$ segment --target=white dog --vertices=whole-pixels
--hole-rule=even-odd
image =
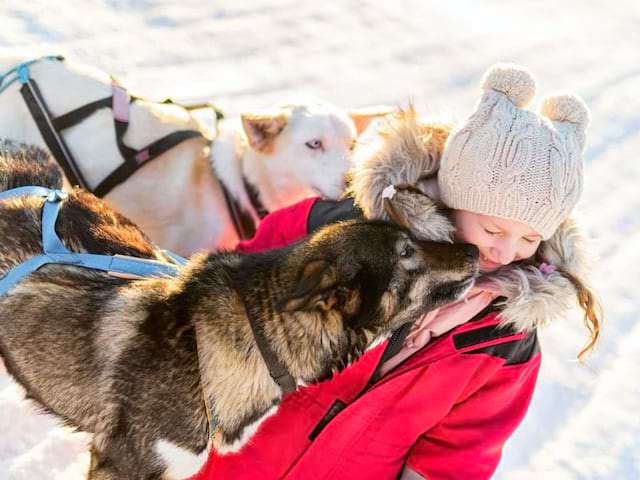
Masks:
[[[283,207],[312,195],[338,199],[344,187],[344,174],[350,166],[352,149],[357,135],[374,118],[389,113],[391,109],[385,107],[346,112],[327,104],[288,105],[269,110],[244,113],[239,120],[222,121],[219,134],[211,143],[206,127],[181,106],[136,98],[129,104],[125,92],[124,114],[128,123],[121,140],[131,150],[144,155],[146,147],[161,138],[179,131],[205,132],[182,141],[140,167],[107,192],[105,199],[137,224],[159,245],[182,255],[188,255],[200,249],[214,250],[233,247],[241,237],[251,235],[262,214]],[[126,91],[115,86],[109,75],[97,69],[69,61],[45,59],[28,65],[29,78],[36,82],[44,104],[51,118],[56,118],[85,105]],[[60,131],[59,135],[88,188],[94,190],[125,161],[117,142],[114,119],[123,112],[116,113],[115,100],[113,108],[99,108],[81,121]],[[0,85],[0,137],[49,148],[21,94],[21,84],[7,75]],[[0,75],[28,59],[15,57],[0,59]]]

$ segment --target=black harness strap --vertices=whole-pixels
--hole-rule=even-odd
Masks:
[[[118,167],[93,189],[93,193],[98,197],[102,197],[109,193],[113,188],[127,180],[130,176],[147,163],[168,150],[182,142],[190,138],[203,137],[200,132],[189,130],[184,130],[172,133],[138,151],[132,149],[120,141],[122,137],[118,135],[119,140],[118,143],[122,153],[126,152],[127,156],[123,156],[125,161]],[[117,133],[120,128],[116,128]]]
[[[60,165],[72,185],[79,185],[83,188],[89,190],[88,184],[77,167],[77,165],[63,139],[58,133],[52,123],[50,114],[48,110],[37,85],[33,79],[30,79],[20,87],[20,91],[31,114],[46,144]]]
[[[112,97],[107,97],[102,99],[92,102],[60,116],[52,119],[52,124],[56,130],[63,130],[80,123],[100,109],[105,108],[110,108],[112,104]]]
[[[263,219],[269,212],[259,199],[259,192],[257,188],[246,179],[246,177],[243,177],[243,184],[245,189],[254,208],[260,219]]]
[[[257,227],[253,217],[244,209],[240,205],[234,198],[222,180],[220,178],[220,183],[225,200],[226,205],[238,237],[242,240],[252,239],[255,234]],[[269,213],[259,199],[258,190],[243,177],[243,185],[251,203],[259,218],[262,219]]]
[[[220,180],[220,183],[224,197],[226,206],[237,234],[241,240],[246,240],[252,238],[256,231],[256,227],[252,218],[249,214],[245,212],[235,200],[230,192],[222,180]]]
[[[94,101],[56,118],[52,118],[35,80],[29,77],[27,68],[21,73],[25,77],[21,80],[23,84],[20,91],[37,126],[49,149],[60,165],[69,181],[74,185],[78,185],[100,197],[105,196],[116,186],[122,183],[146,163],[184,141],[195,137],[206,137],[203,133],[197,130],[184,130],[171,133],[139,150],[133,149],[125,144],[124,139],[129,124],[128,105],[139,98],[131,96],[114,80],[114,95]],[[88,184],[60,134],[61,131],[81,122],[101,108],[112,108],[114,112],[114,122],[117,146],[124,160],[123,164],[110,174],[92,190]],[[211,104],[207,104],[216,114],[216,121],[224,115]],[[166,100],[162,103],[179,105],[170,100]],[[190,107],[186,110],[193,110],[198,107]],[[62,57],[56,58],[61,61]]]
[[[124,141],[124,137],[128,129],[129,123],[128,112],[125,118],[119,118],[115,111],[116,93],[114,90],[114,95],[106,99],[111,101],[110,105],[114,110],[114,124],[117,146],[124,160],[125,161],[93,189],[93,193],[99,197],[103,197],[118,185],[122,183],[148,162],[182,142],[191,138],[204,137],[201,131],[193,130],[184,130],[173,132],[150,144],[140,150],[136,150],[126,145]],[[129,104],[138,98],[130,95],[114,81],[114,89],[119,89],[119,95],[126,95],[126,103]]]
[[[114,92],[111,96],[94,101],[54,118],[50,114],[35,81],[29,77],[27,68],[19,75],[24,75],[24,82],[21,91],[27,105],[48,147],[62,168],[69,181],[74,185],[78,185],[100,197],[107,195],[111,190],[125,181],[148,162],[182,142],[192,138],[206,136],[198,130],[184,130],[171,133],[139,150],[134,149],[125,144],[124,138],[129,126],[128,106],[135,100],[145,100],[131,95],[112,78]],[[113,110],[115,134],[117,145],[124,162],[99,183],[95,188],[91,189],[59,132],[78,124],[102,108],[109,108]],[[221,184],[228,210],[239,238],[248,239],[253,238],[257,227],[252,216],[239,205],[221,180]],[[244,187],[253,206],[260,219],[269,213],[260,201],[257,189],[243,178]],[[206,108],[211,109],[215,115],[216,123],[224,117],[224,113],[211,102],[191,105],[181,105],[168,98],[158,103],[176,105],[189,111]],[[62,61],[64,57],[55,57],[57,61]]]
[[[185,140],[203,136],[199,131],[187,130],[172,133],[138,151],[127,146],[124,142],[124,136],[128,128],[129,122],[120,120],[114,117],[114,124],[117,145],[124,162],[99,183],[92,191],[97,197],[103,197],[114,188],[124,182],[146,163]],[[69,153],[65,156],[61,148],[56,148],[57,144],[56,138],[64,145],[62,138],[58,132],[80,123],[100,109],[113,107],[114,100],[113,96],[106,97],[82,106],[52,119],[40,95],[40,103],[45,110],[41,114],[37,102],[30,110],[48,146],[62,167],[68,179],[74,184],[80,185],[87,190],[90,190],[81,175],[76,163]],[[226,204],[239,238],[245,240],[254,237],[256,226],[251,215],[240,207],[223,182],[221,182]],[[261,219],[268,213],[258,198],[257,190],[245,180],[244,186],[253,205]],[[189,110],[204,108],[210,108],[214,111],[217,121],[224,117],[222,112],[212,104],[203,104],[183,106],[170,99],[165,99],[159,103],[181,106]],[[127,95],[129,104],[141,98]],[[30,81],[38,93],[34,79]],[[35,102],[27,102],[28,106]],[[51,126],[47,122],[48,118]]]

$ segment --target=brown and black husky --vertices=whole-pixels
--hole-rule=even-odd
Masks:
[[[477,271],[477,248],[461,245],[417,242],[403,229],[379,221],[350,221],[325,227],[301,243],[282,249],[247,256],[232,252],[193,256],[177,276],[129,280],[74,266],[48,265],[25,278],[0,298],[0,352],[9,372],[33,400],[79,430],[93,433],[90,479],[162,479],[195,473],[206,457],[210,417],[217,422],[211,434],[212,447],[224,452],[240,450],[264,419],[276,411],[284,392],[273,379],[252,332],[247,312],[251,312],[275,357],[299,385],[327,379],[400,326],[443,304],[457,299],[469,288]],[[76,189],[62,204],[56,230],[66,247],[74,251],[167,260],[136,226],[90,194]],[[42,253],[41,228],[42,199],[34,196],[0,201],[0,276],[28,258]],[[0,191],[29,184],[58,189],[62,184],[60,172],[46,154],[31,147],[12,152],[7,145],[0,159]],[[193,469],[180,471],[171,463],[176,454],[193,456]]]

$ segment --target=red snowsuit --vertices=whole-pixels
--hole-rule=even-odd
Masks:
[[[357,362],[328,381],[306,387],[285,397],[276,415],[267,419],[247,446],[237,454],[222,456],[212,452],[205,467],[194,479],[254,480],[258,479],[317,480],[397,479],[405,464],[429,480],[459,479],[469,480],[490,478],[500,459],[503,444],[523,419],[530,402],[540,364],[540,355],[535,331],[528,334],[498,327],[499,319],[495,307],[490,307],[475,318],[435,339],[371,386],[366,387],[384,351],[386,343],[368,352]],[[263,221],[254,239],[238,246],[240,251],[255,251],[287,245],[306,236],[312,210],[318,206],[325,220],[333,221],[339,218],[328,204],[310,199],[267,216]]]

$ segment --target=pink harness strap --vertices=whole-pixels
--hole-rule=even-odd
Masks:
[[[129,106],[130,100],[128,92],[123,88],[113,83],[113,92],[112,99],[113,97],[112,109],[115,120],[125,123],[129,121]]]
[[[135,160],[138,164],[142,164],[148,161],[150,157],[150,154],[149,149],[144,149],[135,154]]]

